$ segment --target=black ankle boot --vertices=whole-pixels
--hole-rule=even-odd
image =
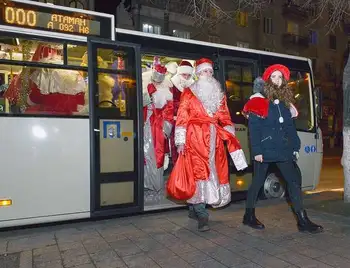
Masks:
[[[295,213],[297,218],[297,225],[300,232],[318,233],[323,232],[323,227],[314,223],[310,221],[305,210],[298,211],[300,212]]]
[[[243,220],[243,224],[246,225],[250,226],[251,228],[258,229],[263,229],[266,227],[256,218],[255,213],[255,208],[246,208],[246,211]]]
[[[198,217],[198,231],[202,232],[209,231],[210,229],[209,225],[208,224],[208,217]]]

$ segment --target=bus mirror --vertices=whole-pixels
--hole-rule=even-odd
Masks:
[[[322,92],[320,87],[316,87],[314,92],[315,94],[315,109],[318,121],[322,119],[322,101]]]

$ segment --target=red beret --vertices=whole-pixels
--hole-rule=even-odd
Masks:
[[[285,66],[280,64],[275,64],[270,66],[265,70],[265,71],[262,77],[264,81],[266,81],[270,78],[271,74],[275,71],[280,71],[286,80],[289,81],[290,77],[290,73],[289,69]]]

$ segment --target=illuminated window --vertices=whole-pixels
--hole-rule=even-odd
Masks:
[[[293,22],[289,21],[287,21],[287,33],[294,34],[294,35],[298,35],[299,33],[299,25]]]
[[[181,38],[190,39],[190,32],[177,30],[173,30],[173,36],[175,36]]]
[[[236,24],[243,27],[247,27],[248,25],[248,13],[246,12],[238,12],[236,15]]]
[[[143,32],[148,33],[159,34],[160,36],[161,32],[161,28],[160,26],[146,23],[143,23]]]
[[[84,9],[84,5],[81,1],[73,0],[75,1],[70,1],[69,6],[74,8],[83,9]]]

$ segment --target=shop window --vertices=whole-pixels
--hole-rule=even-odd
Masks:
[[[70,7],[81,9],[84,9],[84,5],[81,1],[75,0],[74,1],[70,1],[69,4]]]

